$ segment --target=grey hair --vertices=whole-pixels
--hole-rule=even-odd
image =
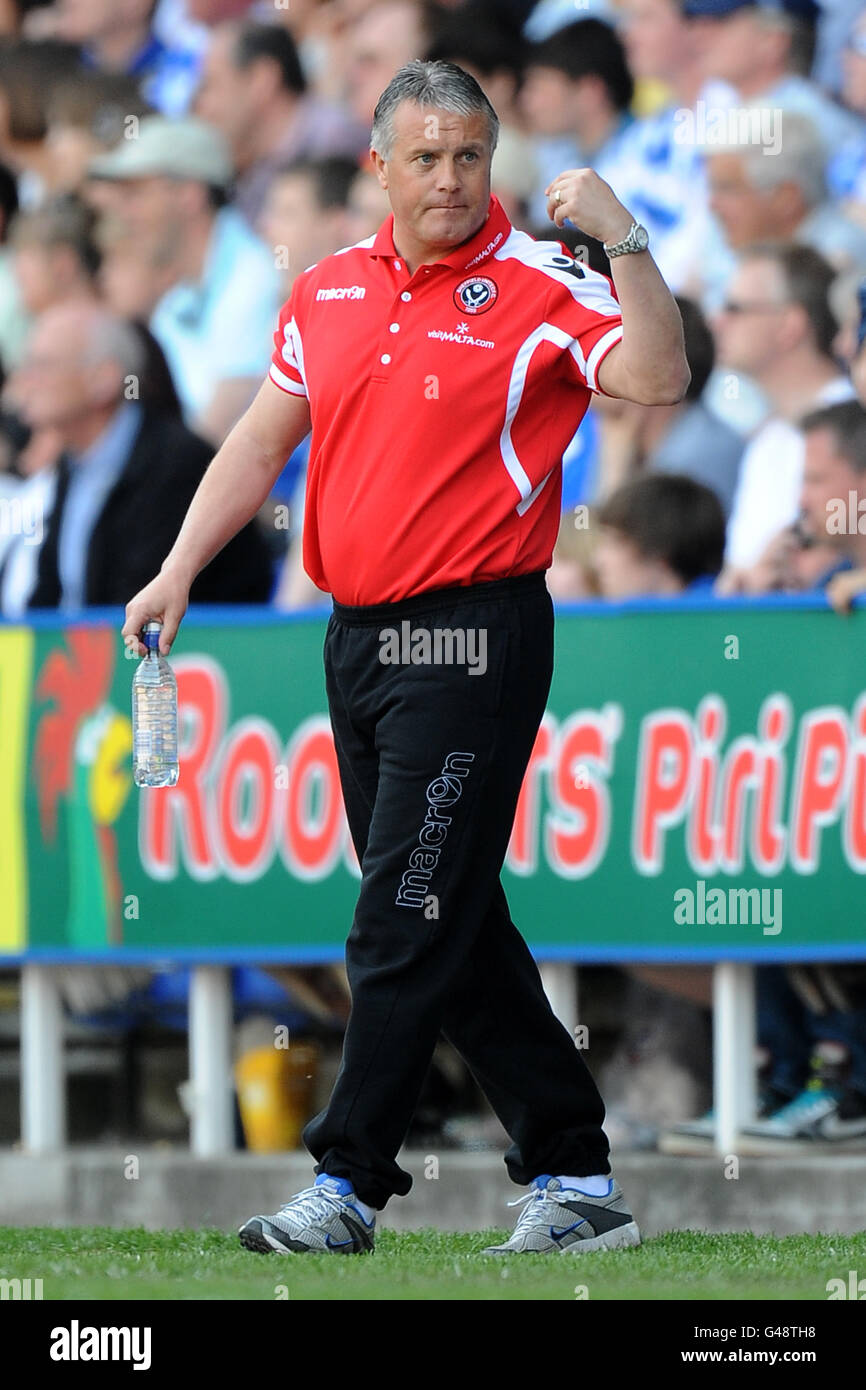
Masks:
[[[752,185],[763,192],[768,192],[789,181],[799,187],[808,206],[813,208],[823,202],[826,196],[826,151],[820,135],[813,121],[800,112],[782,108],[778,113],[781,124],[781,139],[778,152],[766,152],[760,143],[729,143],[711,148],[710,153],[736,153],[740,155]]]
[[[499,121],[494,109],[476,80],[456,64],[440,61],[426,61],[415,59],[399,69],[381,95],[375,109],[370,144],[372,149],[387,161],[392,156],[394,141],[393,115],[396,109],[403,101],[410,101],[421,107],[438,108],[464,117],[480,113],[487,118],[491,155],[498,142]]]
[[[116,364],[121,370],[124,377],[140,377],[146,365],[145,351],[141,338],[131,323],[105,310],[97,309],[86,326],[87,344],[85,360],[89,365],[96,365],[108,361]]]

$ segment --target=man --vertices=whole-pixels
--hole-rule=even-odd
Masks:
[[[604,178],[608,173],[608,166],[618,159],[625,134],[632,123],[629,112],[634,86],[623,46],[615,29],[597,18],[587,18],[568,25],[530,50],[520,100],[531,133],[535,138],[535,156],[540,179],[531,206],[531,216],[541,224],[546,216],[544,191],[553,172],[568,158],[590,165]]]
[[[858,402],[844,402],[845,416],[843,420],[841,407],[815,412],[802,423],[806,433],[806,464],[802,501],[807,524],[818,530],[833,546],[838,563],[825,577],[828,599],[838,613],[849,613],[853,600],[866,592],[866,546],[859,526],[860,506],[866,494],[863,478],[866,467],[866,411],[863,407],[866,392],[860,392]],[[846,500],[850,491],[855,493],[857,528],[835,524],[830,528],[828,500],[834,498]],[[860,332],[860,358],[866,358],[866,296],[864,296],[864,318]],[[846,431],[844,440],[841,431],[844,424]]]
[[[56,7],[56,33],[59,38],[82,46],[82,57],[86,66],[101,72],[124,74],[135,80],[143,96],[151,106],[170,116],[182,114],[187,108],[198,79],[199,58],[195,51],[168,44],[153,31],[155,0],[58,0]]]
[[[269,188],[259,230],[282,269],[284,292],[288,295],[296,278],[316,263],[353,241],[348,203],[351,190],[359,171],[355,163],[338,157],[316,161],[298,161],[277,175]],[[300,541],[300,525],[303,513],[303,484],[309,451],[309,438],[295,452],[274,485],[270,499],[290,508],[292,522],[290,538],[273,601],[283,611],[327,602],[327,597],[313,584],[303,570]]]
[[[692,27],[683,15],[681,0],[627,0],[622,11],[622,36],[629,68],[636,81],[660,86],[668,95],[667,104],[634,121],[627,127],[611,165],[602,172],[653,237],[653,257],[673,292],[694,292],[700,289],[709,223],[705,168],[701,148],[695,139],[685,138],[703,82],[697,64]]]
[[[19,215],[12,224],[10,243],[14,259],[14,271],[20,301],[29,315],[36,316],[57,304],[79,300],[95,300],[97,296],[96,278],[100,263],[99,249],[94,238],[94,220],[91,211],[75,197],[60,197]]]
[[[688,592],[709,591],[722,566],[725,530],[724,514],[718,498],[709,488],[687,476],[671,474],[647,474],[621,486],[599,508],[600,537],[592,557],[602,597],[615,600],[647,596],[674,596]]]
[[[60,84],[70,80],[82,80],[78,50],[71,45],[54,41],[35,41],[5,38],[0,46],[0,146],[4,163],[17,178],[21,207],[28,208],[37,206],[51,182],[53,156],[46,143],[48,94]]]
[[[359,170],[357,164],[347,159],[335,157],[321,160],[298,160],[276,174],[269,187],[258,228],[266,245],[271,249],[282,272],[283,291],[288,295],[297,276],[349,242],[349,195]]]
[[[730,591],[741,587],[741,572],[756,564],[770,540],[798,516],[803,464],[803,439],[795,425],[807,410],[852,397],[854,391],[831,355],[837,327],[827,299],[834,272],[817,252],[808,247],[769,243],[749,249],[732,281],[718,324],[719,359],[725,368],[745,373],[760,386],[771,404],[771,411],[744,449],[728,531],[723,588]]]
[[[401,66],[424,53],[432,38],[431,25],[433,17],[429,8],[419,0],[381,0],[380,3],[358,8],[357,15],[348,25],[341,43],[347,98],[354,117],[369,131],[377,102],[384,85]]]
[[[0,161],[0,361],[7,370],[20,359],[28,329],[28,317],[26,309],[21,301],[20,292],[14,272],[14,255],[9,244],[10,230],[19,209],[17,181],[13,171]]]
[[[200,120],[153,117],[141,121],[137,139],[121,140],[115,150],[90,164],[91,178],[106,181],[118,193],[111,210],[121,231],[134,241],[149,275],[156,264],[170,286],[156,305],[149,324],[167,357],[189,427],[218,445],[252,399],[267,359],[273,316],[279,303],[279,277],[270,252],[251,232],[235,209],[224,204],[233,166],[220,134]]]
[[[813,541],[832,547],[837,562],[817,583],[828,586],[828,597],[840,612],[850,605],[851,597],[862,592],[866,578],[866,524],[861,521],[866,508],[866,410],[857,400],[848,400],[808,413],[801,425],[805,441],[805,460],[801,496],[801,508],[804,530]]]
[[[619,302],[606,278],[511,227],[489,186],[498,119],[474,79],[454,65],[413,61],[395,74],[377,104],[371,143],[374,165],[394,211],[374,237],[323,262],[300,278],[280,316],[269,380],[216,459],[159,574],[129,605],[122,635],[135,645],[144,620],[163,619],[162,650],[169,650],[186,606],[189,579],[264,499],[285,457],[313,424],[303,543],[306,572],[334,598],[324,651],[328,697],[346,810],[363,875],[346,957],[353,1001],[341,1068],[328,1106],[303,1132],[317,1163],[317,1182],[273,1216],[256,1216],[241,1229],[242,1243],[253,1249],[366,1251],[373,1246],[376,1210],[412,1185],[396,1161],[440,1030],[466,1059],[514,1142],[505,1163],[529,1201],[507,1250],[594,1249],[638,1242],[637,1226],[610,1172],[601,1098],[573,1040],[553,1015],[528,949],[512,922],[499,878],[520,788],[548,695],[553,665],[553,609],[544,581],[559,523],[561,456],[595,389],[663,403],[681,398],[689,381],[678,311],[648,253],[629,213],[592,170],[567,171],[550,186],[549,213],[559,226],[567,216],[610,245]],[[414,662],[401,661],[391,639],[416,627]],[[457,662],[441,661],[444,632],[457,639]]]
[[[273,25],[227,23],[216,27],[206,58],[202,84],[196,100],[196,112],[222,133],[229,145],[238,175],[232,200],[252,228],[257,225],[271,183],[278,171],[293,161],[340,155],[356,160],[364,148],[366,132],[339,107],[310,94],[294,42],[286,29]]]
[[[46,191],[53,195],[80,195],[86,186],[89,163],[99,155],[107,153],[125,133],[135,128],[132,117],[138,120],[154,112],[140,94],[133,79],[120,74],[90,71],[83,82],[80,72],[73,78],[54,85],[47,100],[45,144],[51,161],[46,172]],[[92,184],[86,191],[92,196]]]
[[[859,116],[861,129],[835,152],[828,169],[828,182],[833,193],[839,198],[849,215],[862,223],[866,218],[866,94],[866,11],[861,10],[851,27],[842,53],[843,63],[843,75],[842,97],[847,108]]]
[[[54,431],[63,451],[58,465],[53,502],[44,532],[29,608],[60,607],[64,609],[120,604],[152,573],[176,532],[212,454],[208,446],[177,421],[154,412],[135,396],[135,384],[141,381],[144,363],[141,341],[133,328],[94,304],[79,303],[50,309],[36,322],[23,362],[11,381],[11,393],[21,415],[33,431]],[[214,562],[204,568],[192,589],[192,600],[200,602],[267,602],[272,579],[266,544],[251,525],[243,528]]]
[[[801,113],[816,124],[829,157],[847,137],[858,134],[858,118],[834,102],[806,73],[812,44],[811,25],[803,18],[800,0],[684,0],[683,10],[693,29],[699,62],[707,83],[702,96],[712,106],[747,106]]]
[[[350,231],[349,243],[366,239],[367,236],[375,234],[383,219],[389,215],[390,207],[387,192],[381,186],[375,173],[371,167],[359,168],[354,178],[349,192],[347,209]]]
[[[774,239],[812,246],[839,269],[853,267],[866,271],[866,230],[847,218],[839,207],[827,197],[825,173],[826,157],[817,129],[808,118],[793,112],[782,112],[780,126],[781,138],[778,150],[770,153],[760,144],[732,144],[707,147],[710,206],[719,221],[728,249],[736,254],[757,242]]]
[[[675,298],[682,317],[686,355],[692,378],[683,401],[671,406],[637,406],[627,402],[599,398],[594,412],[600,420],[599,460],[603,462],[603,475],[596,480],[592,497],[607,496],[614,488],[632,479],[637,474],[661,472],[688,476],[714,491],[728,517],[734,498],[745,440],[705,404],[704,393],[715,364],[715,346],[711,328],[695,303],[679,295]],[[576,502],[587,500],[583,495]]]

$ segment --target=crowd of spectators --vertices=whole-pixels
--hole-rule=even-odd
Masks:
[[[278,312],[297,275],[324,256],[375,233],[390,210],[367,155],[373,108],[394,70],[414,56],[458,62],[480,81],[501,119],[492,186],[514,224],[610,270],[602,248],[570,224],[558,234],[547,218],[544,187],[564,168],[591,165],[649,231],[651,249],[680,305],[693,380],[686,398],[675,406],[645,407],[597,395],[563,460],[562,529],[548,580],[557,598],[617,598],[702,590],[728,594],[824,588],[841,609],[866,585],[857,535],[838,535],[817,503],[833,430],[802,431],[804,415],[847,403],[849,425],[866,399],[866,18],[857,0],[587,0],[578,7],[563,0],[293,0],[290,5],[223,0],[10,0],[0,15],[0,418],[0,614],[14,617],[35,606],[119,602],[162,561],[161,548],[196,477],[254,395],[267,369]],[[199,587],[198,601],[263,601],[285,609],[329,604],[303,571],[300,546],[308,440],[289,460],[244,540],[245,566],[226,556]],[[117,492],[165,519],[109,583],[105,558],[123,551]],[[845,469],[858,495],[866,486],[857,428],[845,434]],[[173,421],[175,470],[165,464],[156,418]]]
[[[394,72],[412,57],[456,61],[479,80],[502,122],[492,169],[493,190],[515,225],[610,270],[602,248],[570,224],[558,234],[546,216],[545,185],[563,169],[591,165],[650,233],[650,247],[680,306],[692,379],[683,402],[650,408],[597,395],[563,460],[562,525],[548,582],[557,599],[825,591],[840,610],[866,587],[866,539],[859,527],[830,526],[839,499],[866,501],[866,15],[861,0],[413,0],[4,0],[0,16],[0,616],[16,617],[36,608],[125,603],[158,569],[205,467],[266,376],[278,312],[296,277],[322,257],[374,234],[390,211],[367,154],[374,104]],[[260,514],[195,581],[193,602],[268,602],[284,609],[330,604],[300,563],[307,440],[287,462]],[[802,1056],[794,1074],[774,1077],[776,1101],[806,1083]],[[768,1017],[781,1017],[778,991]]]

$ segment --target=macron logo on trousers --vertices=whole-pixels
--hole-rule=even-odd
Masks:
[[[428,805],[426,815],[418,836],[419,843],[409,855],[409,868],[404,872],[395,901],[396,905],[417,908],[422,907],[432,875],[438,863],[452,818],[442,810],[454,806],[462,794],[464,778],[468,775],[469,767],[462,765],[471,763],[475,757],[473,753],[454,752],[447,755],[441,773],[427,786],[426,797]]]

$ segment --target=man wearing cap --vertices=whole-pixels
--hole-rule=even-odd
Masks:
[[[711,106],[751,106],[794,111],[808,117],[818,129],[829,158],[843,142],[861,133],[859,119],[832,100],[815,82],[797,70],[803,50],[809,51],[819,7],[814,0],[684,0],[683,11],[692,28],[699,62],[708,83],[701,96]]]
[[[647,249],[646,234],[594,170],[566,170],[549,187],[548,214],[559,228],[566,217],[607,245],[615,282],[572,259],[557,240],[540,241],[512,228],[489,183],[499,119],[475,80],[454,64],[414,61],[397,71],[377,104],[371,141],[376,172],[393,210],[374,237],[325,258],[297,279],[280,314],[269,378],[218,454],[157,577],[128,603],[123,635],[135,648],[144,621],[162,620],[161,650],[169,650],[185,611],[190,578],[261,504],[284,460],[313,425],[304,522],[304,568],[334,599],[324,644],[326,687],[347,818],[361,869],[361,886],[345,953],[353,1005],[330,1103],[304,1128],[304,1142],[316,1160],[317,1181],[274,1213],[246,1220],[239,1236],[251,1251],[359,1253],[373,1248],[376,1213],[411,1188],[412,1178],[397,1162],[440,1032],[451,1041],[478,1079],[513,1143],[505,1157],[510,1178],[527,1189],[514,1235],[489,1252],[595,1250],[639,1243],[639,1229],[610,1168],[602,1099],[573,1039],[552,1012],[531,954],[510,916],[500,876],[526,768],[546,705],[553,668],[553,607],[545,580],[560,522],[562,454],[596,390],[649,404],[680,401],[689,382],[680,315]],[[575,935],[579,933],[580,891],[575,883]]]
[[[281,300],[279,278],[273,256],[248,228],[240,214],[226,203],[226,188],[232,176],[231,160],[221,134],[201,120],[152,117],[142,120],[136,137],[122,140],[115,150],[91,163],[90,177],[112,182],[118,192],[110,210],[132,242],[151,263],[159,266],[169,287],[153,310],[150,326],[166,355],[189,427],[218,445],[250,402],[267,366],[275,317]]]

